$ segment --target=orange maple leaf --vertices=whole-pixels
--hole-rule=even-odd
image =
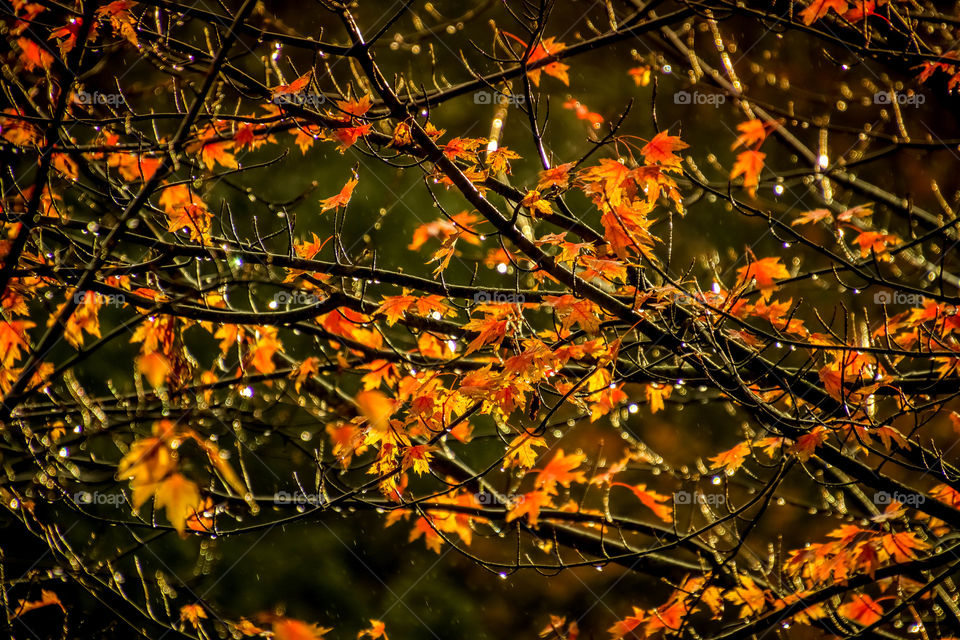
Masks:
[[[298,94],[304,90],[310,81],[312,74],[312,70],[311,70],[289,84],[283,85],[279,85],[271,89],[271,94],[275,96],[283,94]]]
[[[756,189],[759,183],[759,177],[764,165],[765,154],[761,152],[753,150],[742,151],[738,156],[730,175],[731,181],[741,175],[745,176],[743,185],[752,197],[756,195]]]
[[[27,38],[18,38],[17,43],[22,51],[20,59],[26,71],[31,72],[38,67],[48,71],[53,62],[54,57],[41,45]]]
[[[18,606],[13,612],[10,619],[15,619],[28,612],[48,606],[54,605],[58,606],[66,613],[66,609],[55,592],[43,589],[41,592],[41,596],[40,600],[34,601],[19,600]]]
[[[841,15],[847,12],[848,8],[848,4],[846,0],[812,0],[810,4],[800,13],[804,23],[809,26],[815,21],[820,19],[828,13],[830,9]]]
[[[799,217],[791,222],[791,226],[795,226],[799,225],[832,220],[832,213],[827,209],[816,209],[802,213]]]
[[[746,442],[740,442],[731,449],[710,458],[711,464],[711,468],[723,468],[727,474],[731,475],[740,468],[751,451],[750,445]]]
[[[315,624],[309,624],[296,619],[286,618],[279,618],[273,621],[272,628],[274,636],[274,640],[321,640],[324,635],[333,629],[321,627]]]
[[[383,639],[384,640],[389,640],[385,630],[385,623],[379,620],[374,619],[370,619],[371,628],[360,631],[357,635],[358,639],[366,636],[373,640]]]
[[[582,483],[586,481],[583,471],[574,471],[582,464],[586,454],[576,453],[565,455],[563,449],[558,449],[554,457],[537,475],[535,486],[538,490],[542,490],[551,495],[557,495],[556,485],[559,484],[568,488],[572,482]]]
[[[563,189],[567,187],[569,183],[569,173],[573,166],[573,162],[562,164],[552,168],[540,172],[538,181],[535,189],[542,191],[554,186]]]
[[[524,494],[513,501],[510,506],[506,518],[506,522],[510,522],[525,515],[527,515],[530,526],[537,526],[541,508],[545,506],[552,506],[551,497],[547,492],[538,490]]]
[[[321,213],[334,209],[338,210],[341,206],[346,207],[350,200],[354,189],[358,182],[358,179],[352,178],[344,185],[339,193],[331,197],[321,200]]]
[[[682,150],[690,146],[681,140],[679,136],[670,136],[665,131],[659,133],[640,150],[647,164],[655,163],[667,166],[679,166],[681,163],[681,158],[675,155],[674,151]]]
[[[882,606],[875,600],[868,595],[864,594],[855,594],[851,601],[838,607],[838,613],[845,618],[849,619],[863,626],[868,626],[881,619],[883,612]]]
[[[752,262],[748,265],[737,270],[738,279],[741,284],[746,284],[754,280],[764,300],[769,300],[770,296],[777,287],[775,280],[789,277],[789,273],[778,257],[768,257]]]
[[[664,495],[647,489],[645,484],[639,484],[634,486],[623,483],[613,482],[610,486],[620,486],[631,490],[644,506],[652,510],[657,517],[667,522],[672,522],[672,514],[673,508],[665,504],[659,504],[670,500],[670,496]]]
[[[527,75],[535,85],[539,86],[541,71],[559,80],[569,87],[569,78],[567,73],[570,67],[558,61],[554,61],[536,69],[528,70]],[[526,65],[532,65],[542,60],[558,53],[567,47],[564,43],[556,41],[554,36],[543,40],[534,47],[526,61]],[[520,43],[525,48],[529,45],[516,36],[507,32],[502,32]]]
[[[665,408],[664,399],[669,398],[672,393],[673,387],[667,384],[657,383],[645,384],[645,395],[652,413],[654,414]]]
[[[395,404],[394,400],[377,390],[368,390],[357,393],[355,400],[362,414],[367,420],[371,427],[377,431],[383,432],[388,429],[390,418],[394,412]]]
[[[632,633],[647,620],[647,613],[634,605],[632,615],[618,621],[607,630],[611,635],[611,640],[618,640]]]
[[[764,141],[768,133],[767,127],[763,121],[759,119],[752,119],[737,125],[737,130],[741,132],[737,137],[730,149],[735,149],[742,145],[744,146],[759,145]]]

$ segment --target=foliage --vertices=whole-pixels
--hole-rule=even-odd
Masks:
[[[437,608],[457,616],[443,635],[558,638],[923,637],[960,637],[957,542],[960,525],[960,345],[956,93],[959,6],[910,0],[806,0],[768,3],[508,0],[379,3],[320,0],[309,8],[252,0],[222,3],[13,0],[6,6],[0,179],[0,393],[3,624],[20,637],[271,637],[277,639],[427,637],[430,604],[399,615],[367,595],[342,566],[371,557],[398,575],[409,562],[418,582],[439,563],[454,567],[436,590]],[[470,582],[505,589],[545,575],[528,600],[507,601],[506,623],[467,598]],[[297,586],[308,579],[353,608],[344,613]],[[256,570],[248,557],[268,535],[277,545]]]

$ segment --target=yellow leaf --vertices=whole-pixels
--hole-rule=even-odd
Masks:
[[[167,518],[181,536],[184,532],[187,518],[194,514],[201,507],[201,498],[197,485],[179,473],[174,473],[165,479],[156,491],[156,508],[164,507]]]

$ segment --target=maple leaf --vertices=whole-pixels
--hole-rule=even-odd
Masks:
[[[259,372],[265,374],[272,373],[277,369],[272,357],[278,352],[282,350],[282,343],[277,337],[277,328],[266,326],[258,328],[252,340],[253,343],[246,357],[247,361]]]
[[[767,257],[753,262],[737,270],[738,279],[741,284],[746,284],[754,280],[764,300],[768,300],[777,286],[775,280],[789,277],[790,275],[786,268],[780,261],[780,257]]]
[[[798,438],[790,451],[795,454],[801,462],[806,462],[814,453],[817,447],[827,439],[829,432],[826,428],[819,426],[814,428],[811,432]]]
[[[537,454],[533,449],[537,447],[546,447],[548,443],[541,437],[536,437],[523,433],[513,439],[509,445],[508,450],[505,456],[505,466],[519,466],[525,468],[531,468],[536,464]]]
[[[26,71],[31,72],[38,67],[48,71],[53,62],[54,58],[43,46],[27,38],[18,38],[17,43],[21,50],[20,60]]]
[[[418,476],[429,471],[429,464],[432,452],[437,448],[424,444],[409,447],[405,450],[402,460],[402,469],[406,470],[412,467],[414,471]]]
[[[864,594],[855,594],[850,602],[841,605],[838,609],[838,613],[845,618],[849,619],[863,626],[869,626],[881,619],[883,614],[883,609],[880,604],[868,595]]]
[[[651,413],[655,414],[665,408],[664,399],[669,398],[672,393],[673,387],[669,385],[660,383],[653,383],[645,385],[645,395],[649,405]]]
[[[201,508],[202,503],[200,494],[197,485],[179,473],[173,473],[160,483],[156,490],[155,501],[157,508],[164,507],[166,516],[179,534],[183,535],[187,519]]]
[[[555,186],[560,189],[564,189],[568,186],[570,177],[570,172],[573,167],[573,162],[562,164],[540,172],[536,188],[539,192]]]
[[[506,335],[508,320],[497,316],[488,314],[483,318],[472,318],[464,327],[466,330],[478,332],[476,336],[468,345],[465,353],[469,354],[482,348],[487,344],[491,344],[499,347]]]
[[[734,150],[743,144],[743,146],[760,145],[764,141],[767,135],[767,127],[763,121],[759,119],[752,119],[737,125],[737,130],[741,132],[737,137],[730,149]]]
[[[588,121],[594,128],[598,128],[605,118],[600,114],[589,110],[586,105],[582,104],[580,101],[571,99],[563,104],[563,107],[567,109],[573,110],[578,119]]]
[[[841,222],[847,222],[856,219],[868,217],[873,215],[873,203],[861,204],[846,210],[837,215],[837,220]]]
[[[651,67],[644,65],[645,66],[635,67],[628,70],[628,73],[634,81],[636,86],[646,86],[649,84],[651,76]]]
[[[155,388],[161,387],[174,370],[173,366],[169,359],[161,353],[156,352],[142,353],[136,358],[135,363],[138,371],[145,376],[149,385]]]
[[[851,22],[857,22],[865,19],[871,16],[877,16],[889,24],[889,20],[876,12],[877,7],[886,4],[886,0],[853,0],[854,7],[845,13],[842,17]]]
[[[193,439],[204,452],[212,466],[218,473],[227,486],[231,488],[237,495],[244,496],[249,490],[241,480],[227,460],[227,458],[224,454],[214,442],[204,439],[193,433]]]
[[[579,299],[569,293],[561,296],[546,296],[544,302],[555,309],[558,317],[561,321],[563,330],[568,330],[574,324],[579,325],[581,329],[590,334],[596,334],[599,330],[600,325],[599,308],[591,301],[584,298]]]
[[[315,233],[311,232],[312,240],[309,242],[299,242],[294,244],[294,249],[298,257],[310,260],[314,258],[322,249],[325,244],[331,240],[333,236],[328,237],[326,240],[321,240]]]
[[[815,21],[823,17],[832,9],[838,14],[843,15],[848,9],[848,4],[846,0],[811,0],[810,4],[800,13],[804,23],[809,26]]]
[[[547,492],[539,490],[527,493],[514,499],[509,507],[506,519],[508,523],[525,515],[527,516],[529,525],[535,527],[537,526],[541,508],[545,506],[552,506],[551,496]]]
[[[551,495],[557,495],[556,485],[559,484],[567,489],[572,482],[582,483],[586,481],[583,471],[573,471],[580,466],[585,458],[585,454],[579,453],[565,455],[563,449],[558,449],[555,455],[547,465],[538,473],[535,484],[536,489],[542,490]]]
[[[795,226],[805,224],[814,223],[822,221],[829,221],[833,218],[831,212],[827,209],[816,209],[802,213],[799,217],[791,222],[791,226]]]
[[[682,161],[674,152],[690,147],[689,145],[683,142],[679,136],[671,136],[665,132],[660,132],[641,149],[641,153],[646,163],[655,163],[667,166],[672,166],[679,167]]]
[[[289,84],[283,85],[279,85],[271,89],[271,93],[273,97],[280,95],[295,95],[300,93],[306,88],[310,81],[312,74],[312,70],[311,70]]]
[[[917,559],[918,556],[916,552],[929,549],[930,544],[919,539],[916,533],[910,532],[894,532],[896,533],[885,534],[879,537],[879,541],[884,552],[894,559],[895,563],[902,563]]]
[[[371,625],[370,629],[362,630],[357,634],[357,638],[368,637],[372,640],[379,640],[377,639],[389,640],[385,628],[385,623],[379,620],[371,619],[369,621]]]
[[[742,575],[737,575],[740,585],[732,589],[724,594],[724,598],[736,605],[742,605],[739,615],[742,619],[747,619],[761,612],[766,607],[766,595],[764,591],[756,585],[754,581],[750,576]]]
[[[486,163],[493,175],[505,174],[510,176],[511,170],[509,163],[510,160],[518,159],[522,158],[519,154],[509,149],[505,145],[488,153],[486,157]]]
[[[367,123],[356,126],[348,127],[339,127],[333,129],[333,137],[339,142],[338,149],[341,153],[355,144],[357,140],[369,134],[371,130],[371,124]]]
[[[599,166],[588,167],[578,175],[580,181],[589,184],[595,183],[601,185],[601,195],[608,199],[611,205],[615,206],[619,204],[622,196],[620,187],[630,174],[630,169],[624,164],[616,160],[601,158]]]
[[[731,449],[710,458],[712,469],[720,468],[724,469],[727,474],[731,475],[740,468],[751,451],[750,443],[744,442],[740,442]]]
[[[537,212],[545,215],[549,215],[553,214],[550,202],[542,198],[540,192],[536,190],[529,190],[520,203],[529,210],[533,215]]]
[[[324,635],[333,629],[327,628],[321,627],[315,624],[309,624],[299,620],[288,618],[278,618],[273,621],[272,628],[274,640],[321,640]]]
[[[195,628],[199,628],[200,624],[200,619],[206,619],[207,615],[201,604],[188,604],[180,608],[180,619],[183,621],[188,622]]]
[[[382,359],[377,359],[363,365],[359,368],[366,370],[370,370],[370,373],[364,375],[361,379],[365,390],[377,389],[385,382],[389,386],[396,380],[398,373],[396,366],[392,363]]]
[[[108,17],[115,35],[119,35],[139,49],[139,44],[135,29],[136,19],[128,10],[132,8],[138,3],[131,0],[117,0],[97,9],[97,17]]]
[[[444,242],[455,236],[462,237],[465,241],[477,245],[481,243],[473,226],[480,222],[481,218],[470,212],[464,211],[450,217],[422,224],[414,232],[412,240],[407,249],[416,250],[423,246],[429,239],[436,238]]]
[[[876,571],[880,566],[880,559],[875,545],[869,542],[861,545],[856,558],[856,563],[861,566],[865,567],[867,573],[873,580]]]
[[[392,326],[398,321],[403,318],[405,313],[416,300],[415,296],[403,294],[405,295],[383,297],[378,313],[384,314],[388,325]]]
[[[670,496],[664,495],[647,489],[645,484],[640,484],[633,486],[626,484],[617,482],[613,482],[610,486],[620,486],[631,490],[644,506],[652,510],[657,517],[667,522],[672,522],[672,516],[673,508],[665,504],[659,504],[670,500]]]
[[[859,245],[861,258],[865,258],[874,253],[881,259],[885,258],[889,260],[891,256],[885,256],[889,246],[894,246],[900,243],[900,238],[894,235],[871,231],[864,231],[856,237],[855,242]]]
[[[4,368],[11,367],[21,356],[21,348],[29,348],[26,330],[36,326],[35,323],[25,320],[10,321],[4,318],[0,320],[0,355],[0,363]]]
[[[361,413],[367,420],[370,426],[376,431],[383,432],[389,428],[390,419],[393,414],[395,406],[394,400],[377,390],[367,390],[359,392],[355,398]]]
[[[444,155],[451,160],[455,160],[459,158],[472,159],[476,151],[486,145],[486,140],[477,138],[467,138],[455,137],[442,146],[442,150]]]
[[[334,209],[338,210],[341,206],[346,207],[350,200],[354,189],[359,181],[355,178],[348,181],[337,195],[321,200],[321,213]]]
[[[631,634],[647,620],[647,613],[634,605],[632,615],[618,621],[607,630],[611,635],[611,640],[619,640],[625,636]]]
[[[739,153],[730,175],[731,181],[741,175],[745,176],[744,177],[743,187],[747,189],[752,198],[756,196],[756,189],[759,183],[759,177],[764,165],[765,154],[761,152],[753,150],[749,150]]]
[[[535,86],[539,86],[541,71],[559,80],[569,87],[569,78],[567,73],[570,67],[558,61],[554,61],[535,69],[530,70],[526,73]],[[558,53],[567,47],[564,43],[556,41],[554,36],[543,40],[534,47],[526,61],[526,65],[532,65]],[[502,32],[521,44],[525,48],[529,47],[526,43],[516,36],[507,32]]]
[[[66,613],[66,609],[55,592],[48,590],[42,589],[40,600],[33,601],[19,600],[18,605],[11,615],[10,620],[15,619],[31,611],[41,608],[53,605],[59,606],[64,613]]]

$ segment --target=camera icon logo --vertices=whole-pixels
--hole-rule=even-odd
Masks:
[[[474,104],[491,104],[493,100],[492,96],[489,92],[483,91],[478,91],[473,94]]]
[[[674,94],[674,104],[691,104],[692,100],[692,97],[690,93],[686,91],[679,91]]]
[[[494,494],[482,491],[475,494],[475,498],[478,503],[482,505],[494,505],[498,503],[497,497]]]
[[[874,294],[874,300],[875,304],[891,304],[893,301],[893,297],[890,291],[879,291]]]

